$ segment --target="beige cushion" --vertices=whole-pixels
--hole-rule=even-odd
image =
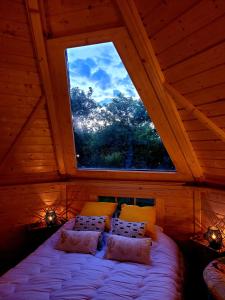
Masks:
[[[106,251],[105,258],[114,260],[125,261],[135,262],[145,264],[149,264],[150,262],[150,255],[151,239],[149,238],[133,238],[116,235],[112,235],[108,237],[107,243],[107,247]]]
[[[98,241],[101,234],[101,232],[93,231],[82,231],[66,230],[62,230],[61,233],[59,240],[55,247],[58,250],[60,250],[68,252],[75,252],[86,253],[95,254],[96,252]]]

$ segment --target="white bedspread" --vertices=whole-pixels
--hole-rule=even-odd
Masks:
[[[104,249],[94,256],[89,254],[67,253],[53,249],[59,234],[59,230],[34,252],[14,268],[10,270],[0,278],[0,299],[9,300],[118,300],[128,300],[132,299],[141,300],[176,300],[181,299],[183,275],[183,265],[179,250],[174,242],[167,236],[159,231],[158,234],[158,242],[154,242],[151,251],[151,265],[145,265],[120,262],[103,259]],[[70,221],[63,227],[69,229],[73,227],[73,221]]]

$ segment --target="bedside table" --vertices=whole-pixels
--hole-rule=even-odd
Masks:
[[[28,247],[31,253],[33,251],[39,246],[53,234],[65,223],[61,223],[53,225],[48,227],[44,224],[40,223],[35,223],[33,224],[28,224],[26,229],[27,243]]]
[[[223,246],[218,250],[214,249],[210,247],[208,241],[204,239],[202,235],[197,235],[190,238],[190,245],[192,253],[195,254],[196,257],[198,261],[198,265],[199,265],[204,269],[209,262],[215,259],[220,257],[225,256],[225,247]]]
[[[224,247],[219,250],[216,250],[208,246],[208,241],[203,238],[203,235],[197,235],[190,238],[185,245],[184,252],[185,259],[186,263],[187,279],[187,293],[190,293],[188,299],[196,300],[199,299],[208,299],[208,295],[209,296],[207,287],[203,279],[203,271],[208,264],[213,260],[220,257],[225,256],[225,249]]]

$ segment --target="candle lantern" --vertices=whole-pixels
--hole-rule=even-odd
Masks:
[[[206,233],[206,237],[209,243],[209,246],[214,249],[220,249],[222,245],[222,235],[220,231],[217,227],[213,226],[209,226],[207,231]]]
[[[55,210],[51,209],[47,209],[46,211],[45,218],[46,225],[49,227],[56,224],[57,220],[57,216]]]

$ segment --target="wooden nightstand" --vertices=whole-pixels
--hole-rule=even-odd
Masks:
[[[204,269],[209,262],[217,258],[221,257],[225,255],[225,247],[223,246],[218,250],[214,249],[210,247],[208,241],[204,239],[202,235],[197,235],[190,238],[190,246],[192,253],[195,257],[196,260],[197,258],[197,262],[196,262],[200,267]]]
[[[45,224],[41,223],[28,224],[27,227],[27,244],[30,251],[31,252],[33,251],[39,246],[53,234],[65,223],[63,222],[58,223],[58,224],[47,227]]]
[[[184,257],[185,257],[187,276],[187,286],[186,288],[188,296],[187,299],[197,300],[202,299],[208,299],[208,292],[207,288],[203,279],[203,271],[210,261],[222,256],[225,256],[225,246],[219,250],[212,249],[208,245],[208,241],[203,238],[203,235],[197,235],[190,238],[187,242],[183,248]]]

